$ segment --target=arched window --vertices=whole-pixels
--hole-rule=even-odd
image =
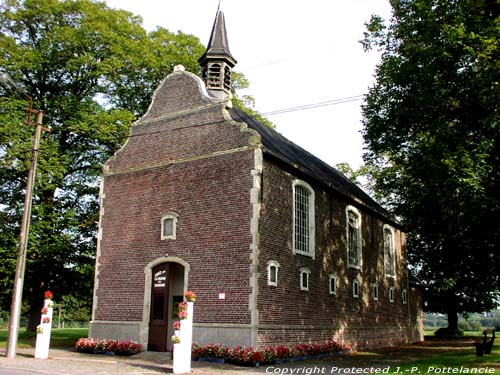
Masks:
[[[362,247],[361,224],[361,216],[359,212],[355,207],[351,206],[347,206],[346,211],[346,218],[347,226],[346,224],[347,246],[348,266],[354,268],[361,269],[362,259]]]
[[[267,263],[267,285],[272,286],[277,286],[278,284],[278,273],[280,265],[277,261],[272,260],[268,262]]]
[[[402,294],[402,303],[405,304],[407,303],[407,290],[405,289],[403,289]]]
[[[394,287],[391,286],[389,289],[389,300],[390,302],[394,302],[395,298],[395,291]]]
[[[171,239],[175,240],[176,238],[176,229],[178,217],[177,213],[169,212],[164,214],[163,214],[161,218],[161,239],[164,240]]]
[[[301,268],[300,271],[300,290],[307,291],[309,291],[309,284],[310,270],[307,268]]]
[[[337,293],[337,276],[334,274],[330,274],[329,277],[329,293],[332,295],[336,295]]]
[[[379,290],[378,285],[377,283],[373,283],[371,286],[371,293],[373,300],[377,301],[378,300]]]
[[[300,254],[312,257],[314,260],[315,248],[315,209],[314,190],[306,183],[296,179],[293,183],[293,250],[294,254]]]
[[[395,273],[395,249],[394,234],[394,230],[387,224],[383,226],[383,236],[384,258],[384,270],[386,276],[394,278],[396,274]]]
[[[352,285],[352,294],[354,298],[359,298],[359,284],[358,280],[353,280]]]

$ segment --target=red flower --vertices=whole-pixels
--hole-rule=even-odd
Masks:
[[[195,302],[196,298],[197,297],[195,293],[191,291],[187,291],[185,294],[185,297],[188,302]]]
[[[44,315],[48,313],[48,308],[46,307],[44,307],[41,309],[41,313],[44,314]]]
[[[49,317],[45,317],[42,319],[42,323],[46,323],[44,324],[49,323],[50,323],[50,319]]]
[[[53,297],[53,293],[48,290],[44,293],[44,299],[52,299]]]

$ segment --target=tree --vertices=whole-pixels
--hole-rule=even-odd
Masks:
[[[457,330],[457,313],[490,310],[497,303],[500,284],[500,145],[500,25],[498,1],[470,0],[392,0],[393,14],[388,27],[379,16],[373,16],[368,24],[363,43],[365,49],[377,48],[382,51],[382,59],[376,71],[376,84],[370,88],[363,105],[364,125],[363,135],[366,145],[365,162],[378,170],[376,187],[405,226],[408,234],[408,257],[414,279],[423,286],[425,307],[429,311],[447,313],[450,332]]]
[[[179,32],[175,34],[161,27],[148,34],[142,27],[140,18],[124,11],[107,8],[105,4],[88,0],[7,0],[0,7],[0,64],[33,99],[35,108],[45,111],[44,124],[52,130],[42,137],[33,203],[32,219],[27,252],[27,261],[23,299],[30,311],[31,331],[36,327],[44,290],[49,289],[54,292],[56,301],[70,294],[89,308],[91,302],[98,216],[99,175],[103,163],[125,142],[131,122],[146,111],[153,90],[164,76],[171,72],[175,65],[182,64],[189,70],[198,72],[197,59],[205,49],[196,37]],[[4,87],[0,87],[0,257],[1,308],[7,310],[10,304],[26,178],[31,154],[32,128],[23,124],[24,112],[27,103]]]

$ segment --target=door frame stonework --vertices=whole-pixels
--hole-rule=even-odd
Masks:
[[[190,265],[179,257],[167,256],[165,257],[161,257],[154,260],[147,264],[144,269],[145,276],[144,293],[142,321],[139,334],[140,339],[140,343],[147,346],[149,339],[149,327],[151,308],[151,301],[153,269],[157,266],[164,263],[176,263],[184,267],[184,294],[188,289],[188,285]]]

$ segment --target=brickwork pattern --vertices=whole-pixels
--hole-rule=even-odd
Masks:
[[[348,343],[360,346],[375,346],[381,343],[411,341],[413,337],[410,327],[409,305],[402,302],[402,290],[408,288],[404,236],[395,227],[396,263],[396,278],[387,278],[384,273],[383,236],[383,221],[359,206],[298,172],[287,169],[268,158],[264,165],[264,189],[261,216],[261,252],[259,268],[259,323],[273,328],[259,330],[260,344],[268,344],[277,340],[289,343],[301,341],[319,341],[338,337]],[[314,188],[316,200],[315,220],[316,224],[316,240],[315,259],[301,255],[292,255],[292,181],[297,178],[304,180]],[[347,267],[346,228],[346,207],[349,203],[356,206],[362,215],[362,270]],[[275,260],[280,264],[278,286],[267,286],[267,276],[266,265],[269,260]],[[299,290],[299,269],[305,266],[311,270],[309,291]],[[329,289],[329,274],[337,275],[337,295],[331,295]],[[355,299],[352,295],[352,282],[355,278],[359,283],[360,297]],[[378,301],[372,298],[370,286],[375,283],[379,286]],[[394,302],[389,301],[389,287],[394,287]]]

